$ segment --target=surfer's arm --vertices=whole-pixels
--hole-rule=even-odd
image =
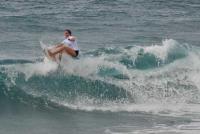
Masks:
[[[55,44],[54,46],[56,46],[53,48],[57,48],[60,47],[64,45],[64,40],[63,42]],[[76,39],[76,37],[74,36],[70,36],[69,35],[68,40],[73,41],[77,40]]]
[[[74,36],[70,36],[67,38],[71,41],[75,41],[76,39],[76,37]]]

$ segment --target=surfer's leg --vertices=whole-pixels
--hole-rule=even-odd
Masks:
[[[72,49],[68,47],[65,47],[65,52],[71,56],[74,57],[76,56],[76,52]]]
[[[63,44],[58,44],[60,45],[57,45],[53,48],[58,48],[63,46]]]
[[[58,47],[53,50],[52,49],[48,51],[50,56],[53,57],[55,57],[56,54],[65,52],[71,56],[74,56],[72,57],[76,56],[76,54],[74,50],[66,46],[62,45],[63,46]]]
[[[55,57],[56,54],[61,53],[62,53],[62,52],[65,48],[63,45],[49,50],[48,51],[48,52],[51,57]]]

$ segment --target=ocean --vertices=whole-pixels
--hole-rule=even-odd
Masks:
[[[196,134],[200,133],[200,0],[165,0],[1,0],[0,5],[0,126],[0,134]],[[42,51],[41,44],[51,46],[62,41],[64,38],[63,33],[66,28],[71,29],[72,33],[77,39],[80,50],[80,54],[78,58],[70,58],[65,56],[59,65],[46,59]]]

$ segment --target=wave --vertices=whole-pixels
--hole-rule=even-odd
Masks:
[[[156,44],[149,46],[131,46],[124,48],[111,48],[113,47],[105,48],[101,48],[85,53],[94,56],[98,56],[107,55],[107,59],[111,56],[110,60],[116,60],[127,67],[127,68],[134,69],[142,69],[140,70],[146,69],[150,69],[160,67],[173,62],[176,60],[186,57],[187,57],[188,53],[190,50],[189,46],[186,44],[182,44],[172,39],[165,39],[167,40],[163,40],[161,44]],[[117,59],[115,58],[118,57]]]
[[[137,55],[129,55],[127,59],[127,56],[126,56],[122,58],[121,63],[125,63],[123,64],[130,68],[145,69],[153,68],[162,66],[166,64],[168,64],[178,59],[180,59],[186,57],[188,54],[188,48],[187,44],[181,44],[174,40],[170,39],[167,40],[163,40],[161,45],[155,45],[144,47],[138,47],[137,52],[135,52],[135,48],[133,48],[133,50],[134,54],[136,53]]]
[[[179,112],[183,112],[187,111],[184,107],[188,109],[191,107],[198,111],[196,107],[200,103],[199,92],[200,87],[198,78],[199,74],[200,56],[199,52],[192,49],[193,48],[188,48],[187,44],[181,44],[174,40],[170,39],[171,40],[164,40],[160,45],[146,46],[140,47],[136,46],[132,46],[124,48],[103,48],[88,52],[82,54],[80,58],[75,60],[70,58],[64,58],[60,65],[49,61],[45,59],[41,59],[36,61],[10,60],[2,60],[2,64],[0,64],[0,94],[1,98],[4,97],[20,103],[25,103],[36,106],[58,106],[66,108],[90,111],[96,110],[107,111],[137,111],[169,113],[169,111]]]
[[[27,60],[23,59],[2,59],[4,60],[0,60],[0,65],[4,65],[15,64],[21,64],[30,63],[34,63],[34,61]]]

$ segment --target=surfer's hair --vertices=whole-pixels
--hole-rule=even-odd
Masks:
[[[71,35],[72,34],[71,30],[67,29],[64,30],[66,31]]]

